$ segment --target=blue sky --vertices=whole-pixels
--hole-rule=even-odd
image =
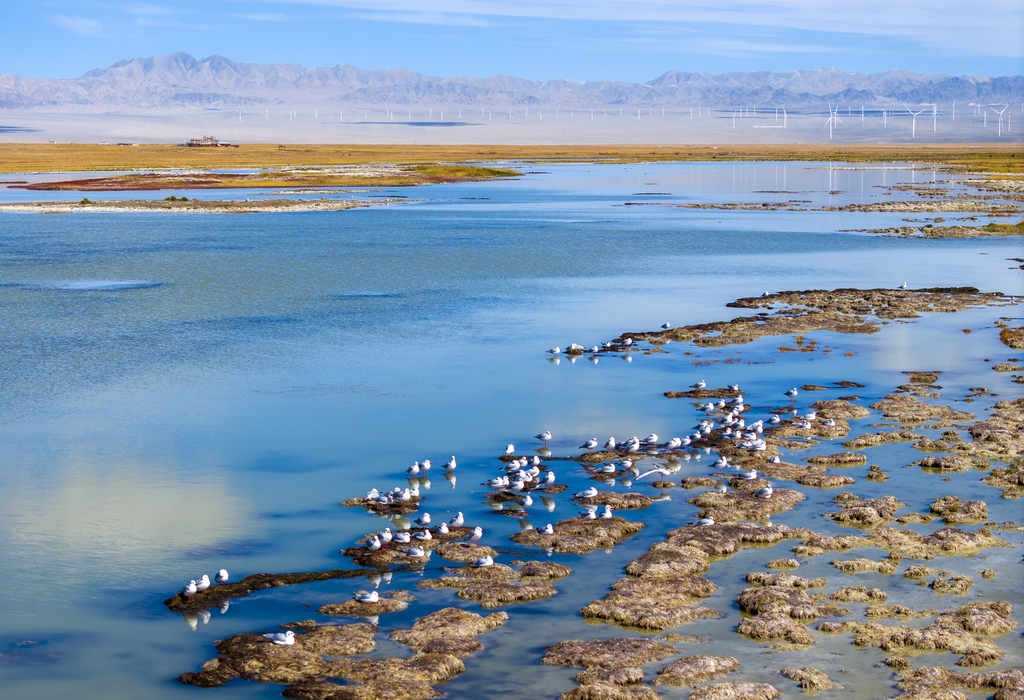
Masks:
[[[901,67],[919,72],[985,75],[1024,74],[1024,1],[988,0],[983,4],[954,0],[783,0],[771,3],[754,0],[336,0],[147,0],[140,2],[101,0],[5,0],[0,29],[0,72],[32,77],[73,77],[127,58],[185,51],[197,57],[219,54],[238,61],[264,63],[292,62],[310,66],[345,63],[364,68],[400,67],[433,75],[489,75],[505,73],[538,80],[554,78],[647,81],[670,69],[711,72],[807,69],[829,66],[852,72],[872,72]]]

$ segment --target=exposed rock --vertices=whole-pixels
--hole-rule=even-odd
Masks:
[[[824,577],[810,579],[796,576],[786,573],[775,574],[767,572],[752,572],[747,574],[746,581],[750,586],[777,586],[796,589],[804,589],[823,588],[828,584]]]
[[[689,695],[689,700],[774,700],[780,696],[779,691],[770,684],[762,683],[738,682],[724,682],[701,687]]]
[[[822,465],[845,466],[855,466],[863,464],[867,462],[867,457],[862,454],[854,452],[843,452],[827,455],[821,455],[808,458],[807,461],[812,464]]]
[[[270,574],[261,573],[248,576],[238,581],[215,585],[190,597],[186,597],[180,593],[165,600],[164,604],[171,610],[177,612],[195,611],[221,607],[224,603],[236,598],[247,596],[257,591],[275,587],[344,578],[357,578],[377,573],[371,570],[331,570],[333,571],[298,573]]]
[[[813,635],[805,628],[806,624],[823,616],[836,616],[848,614],[849,610],[814,600],[804,592],[804,588],[824,585],[824,579],[810,581],[786,574],[781,574],[774,580],[778,584],[746,588],[736,600],[741,612],[755,616],[742,619],[737,629],[738,633],[756,640],[783,641],[796,645],[809,645],[814,643]]]
[[[613,639],[591,641],[581,640],[568,640],[549,647],[544,647],[546,653],[540,662],[549,665],[579,667],[589,669],[615,669],[640,666],[672,656],[676,654],[674,647],[647,638],[611,638]]]
[[[710,477],[683,477],[681,480],[681,486],[686,489],[700,488],[705,487],[713,487],[720,483],[718,479]]]
[[[430,614],[416,621],[410,629],[395,629],[388,635],[391,639],[401,644],[408,646],[418,653],[435,654],[448,654],[458,657],[469,656],[483,646],[474,638],[484,633],[502,626],[508,619],[507,613],[502,612],[490,614],[486,617],[456,608],[449,607]]]
[[[914,531],[886,528],[873,532],[866,538],[874,546],[890,552],[890,556],[894,555],[917,559],[932,559],[935,555],[946,556],[971,556],[986,548],[1007,546],[1006,542],[994,536],[983,528],[977,532],[968,532],[955,528],[946,527],[936,531],[929,535],[922,535]]]
[[[819,624],[818,631],[831,634],[853,632],[853,643],[857,646],[873,646],[889,653],[905,650],[914,650],[922,652],[938,652],[949,651],[963,656],[957,664],[964,667],[981,667],[996,663],[1005,655],[988,637],[1005,635],[1017,627],[1017,623],[1010,619],[1012,608],[1009,603],[1001,601],[989,603],[965,603],[955,610],[941,614],[929,625],[921,629],[914,629],[903,626],[891,627],[872,622],[867,623],[847,622],[824,622]]]
[[[786,489],[776,488],[770,498],[758,498],[752,494],[766,484],[760,480],[753,480],[737,486],[745,491],[720,493],[716,491],[708,491],[686,501],[702,509],[701,517],[711,516],[719,523],[734,523],[741,520],[756,521],[766,520],[772,516],[791,510],[806,498],[801,492]]]
[[[576,682],[582,684],[608,683],[616,685],[633,685],[642,683],[644,679],[644,671],[638,667],[623,667],[621,668],[595,668],[582,671],[573,676]]]
[[[408,607],[408,602],[391,598],[380,597],[378,601],[373,603],[351,600],[338,604],[329,604],[323,606],[317,611],[321,614],[331,616],[351,616],[366,617],[402,611]]]
[[[995,570],[987,568],[978,573],[981,577],[987,580],[991,580],[995,578],[997,574]]]
[[[582,554],[598,549],[609,549],[639,532],[646,524],[613,517],[614,518],[593,520],[581,518],[574,518],[558,522],[554,527],[555,532],[551,535],[543,535],[535,528],[517,533],[509,539],[519,544],[549,549],[558,553]]]
[[[983,483],[1003,489],[1001,498],[1008,499],[1015,499],[1024,494],[1024,460],[1019,459],[1007,467],[994,467],[989,475],[982,479]]]
[[[939,406],[918,400],[913,396],[906,394],[890,394],[871,406],[872,409],[882,412],[886,418],[903,423],[922,423],[934,419],[934,427],[945,427],[975,419],[975,414],[955,410],[947,406]]]
[[[775,525],[768,527],[761,527],[751,524],[723,524],[717,523],[710,526],[687,526],[671,530],[667,536],[669,542],[677,546],[685,545],[699,549],[712,556],[731,555],[750,545],[754,547],[771,545],[786,539],[799,539],[810,533],[805,530],[796,530],[784,525]]]
[[[877,465],[870,465],[869,472],[864,479],[874,482],[884,482],[888,480],[889,475],[885,472]]]
[[[923,434],[915,433],[908,431],[896,430],[898,431],[879,432],[872,434],[870,433],[861,435],[843,443],[843,446],[850,449],[863,449],[880,445],[902,442],[911,442],[925,438]]]
[[[611,506],[615,510],[635,510],[648,508],[653,502],[651,498],[635,492],[620,493],[607,491],[603,491],[592,497],[588,498],[575,497],[575,500],[581,504],[602,506],[607,505]]]
[[[959,524],[985,522],[988,518],[988,511],[987,504],[983,501],[962,501],[956,496],[948,496],[935,499],[930,506],[930,511],[940,516],[946,524]]]
[[[477,602],[487,609],[518,602],[530,602],[550,597],[557,594],[557,590],[549,583],[550,579],[563,577],[572,572],[570,568],[551,563],[529,562],[519,571],[498,563],[488,567],[466,567],[448,570],[450,574],[436,579],[427,579],[419,582],[417,587],[434,589],[445,588],[457,589],[459,599]]]
[[[842,419],[847,420],[863,418],[869,416],[870,412],[865,408],[841,399],[835,400],[819,400],[812,404],[811,408],[815,410],[820,418]]]
[[[870,590],[863,586],[849,586],[841,588],[828,596],[829,599],[838,602],[848,602],[865,603],[871,605],[877,605],[886,602],[888,593],[876,588]]]
[[[811,667],[799,668],[790,667],[781,669],[779,673],[788,679],[796,681],[803,692],[814,695],[821,690],[834,689],[842,689],[843,687],[831,681],[825,673],[817,669]]]
[[[658,670],[658,676],[651,682],[655,685],[665,685],[681,687],[690,686],[709,680],[731,674],[739,670],[740,664],[736,658],[725,656],[686,656]]]
[[[954,595],[966,595],[973,584],[973,580],[969,576],[959,575],[955,575],[948,578],[937,578],[931,581],[928,585],[936,594],[945,594],[950,593]]]
[[[929,617],[937,615],[939,611],[932,609],[919,611],[915,611],[908,607],[900,605],[882,605],[868,608],[865,613],[866,617],[873,620],[890,619],[909,620],[918,618]]]
[[[468,563],[487,556],[495,557],[499,553],[490,547],[478,545],[468,542],[446,542],[437,546],[434,550],[439,556],[449,561],[464,563]]]
[[[911,565],[902,573],[903,577],[912,580],[922,580],[931,575],[936,574],[944,576],[948,575],[947,573],[941,570],[928,567],[924,565]]]
[[[867,572],[875,572],[885,575],[892,575],[897,569],[900,562],[889,559],[875,561],[864,558],[856,558],[858,559],[844,561],[838,560],[832,560],[830,564],[845,574],[850,575]]]
[[[959,673],[943,667],[923,667],[912,670],[908,669],[899,675],[898,687],[912,697],[921,698],[933,698],[945,693],[959,689],[977,692],[981,690],[989,691],[999,689],[1024,692],[1024,673],[1017,669],[975,673]]]
[[[780,559],[775,559],[768,562],[766,566],[773,569],[795,569],[799,567],[800,563],[798,560],[790,558],[784,558]]]
[[[917,466],[921,467],[923,471],[929,471],[938,473],[947,472],[968,472],[971,468],[982,469],[986,469],[991,465],[981,460],[972,460],[966,457],[959,455],[946,455],[948,456],[938,457],[929,456],[911,464],[910,466]]]
[[[580,611],[584,618],[616,624],[631,628],[665,630],[698,620],[721,618],[722,612],[694,605],[699,599],[710,596],[717,586],[706,579],[692,576],[653,578],[625,578],[615,583],[604,599],[591,602]]]
[[[844,492],[834,496],[833,503],[842,507],[841,511],[823,514],[835,522],[860,526],[870,526],[880,524],[887,524],[896,520],[896,511],[908,504],[899,501],[893,496],[886,496],[874,499],[863,499],[849,492]]]

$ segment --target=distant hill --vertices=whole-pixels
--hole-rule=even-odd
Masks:
[[[865,75],[824,68],[781,73],[740,72],[715,75],[672,70],[644,84],[610,81],[576,82],[558,79],[539,82],[501,74],[485,78],[466,76],[439,78],[401,69],[364,70],[347,65],[308,68],[295,64],[242,64],[217,55],[199,59],[181,52],[169,55],[126,60],[75,79],[26,79],[11,75],[0,75],[0,108],[14,109],[56,107],[89,110],[96,108],[247,108],[289,105],[361,105],[485,107],[502,108],[529,106],[552,108],[684,107],[709,106],[719,108],[759,107],[820,108],[829,100],[853,107],[932,103],[949,104],[955,99],[966,108],[969,103],[1024,103],[1024,76],[993,77],[926,75],[900,70]]]

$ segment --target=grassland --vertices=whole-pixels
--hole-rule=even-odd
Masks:
[[[1024,147],[1020,144],[809,145],[635,146],[624,145],[580,146],[307,145],[249,144],[234,148],[189,148],[170,145],[106,146],[87,144],[38,144],[0,143],[0,173],[84,172],[163,169],[194,169],[198,170],[392,164],[406,167],[426,182],[433,178],[475,179],[501,176],[497,173],[471,173],[450,167],[455,164],[490,163],[511,160],[530,162],[592,161],[599,160],[617,163],[664,161],[839,161],[857,163],[909,161],[935,163],[955,171],[1024,174]],[[393,183],[379,181],[364,184],[388,185]]]

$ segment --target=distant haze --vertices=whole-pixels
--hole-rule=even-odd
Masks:
[[[1018,106],[1024,101],[1024,76],[987,77],[920,74],[900,69],[866,75],[825,68],[778,73],[743,72],[714,75],[671,70],[643,84],[609,81],[576,82],[557,79],[540,82],[509,76],[439,78],[401,69],[364,70],[348,65],[308,68],[295,64],[243,64],[218,56],[197,59],[181,51],[170,55],[126,60],[75,79],[25,79],[11,75],[0,75],[0,108],[17,110],[45,108],[62,110],[244,108],[296,105],[346,105],[442,106],[579,108],[602,107],[776,107],[821,109],[829,101],[859,108],[943,103],[1006,103]]]

